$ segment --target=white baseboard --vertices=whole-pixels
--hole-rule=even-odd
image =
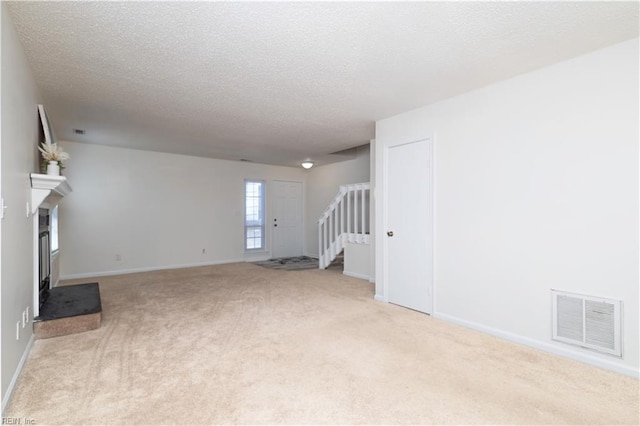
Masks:
[[[623,365],[588,354],[579,353],[570,349],[557,346],[553,344],[533,339],[484,325],[479,323],[458,318],[450,315],[439,313],[433,313],[435,318],[501,338],[546,352],[568,358],[635,378],[640,378],[640,371]]]
[[[374,296],[374,300],[377,300],[375,301],[386,303],[386,301],[384,299],[382,295],[376,294]]]
[[[360,279],[369,281],[369,276],[367,275],[357,273],[348,271],[343,271],[343,275],[344,275]]]
[[[231,259],[219,261],[204,262],[188,264],[171,265],[135,268],[106,271],[94,272],[75,274],[61,275],[60,280],[82,279],[87,278],[110,276],[127,274],[145,272],[149,272],[172,269],[179,269],[195,267],[219,265],[223,264],[238,263],[246,262],[248,259],[240,258],[242,259]],[[249,259],[253,261],[267,260],[268,258],[263,259],[259,257]]]
[[[2,400],[2,413],[4,413],[7,405],[10,400],[16,384],[19,378],[33,346],[36,337],[32,334],[15,371],[10,382],[6,392]],[[28,323],[32,325],[32,322]]]
[[[256,262],[269,260],[271,257],[268,255],[263,255],[259,256],[247,256],[242,260],[239,262]],[[236,263],[232,261],[231,262],[211,263],[209,265],[221,264],[226,263]]]
[[[269,254],[257,256],[247,256],[243,258],[204,262],[161,266],[146,267],[123,269],[75,274],[70,274],[60,275],[59,279],[63,280],[80,279],[98,277],[110,276],[144,272],[149,272],[172,269],[179,269],[195,267],[219,265],[224,264],[248,262],[253,262],[269,260],[271,258]],[[317,259],[318,256],[308,255],[307,256]]]

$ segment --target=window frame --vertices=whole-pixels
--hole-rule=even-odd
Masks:
[[[60,249],[59,244],[59,225],[58,204],[49,210],[50,221],[49,225],[50,241],[50,250],[52,255],[57,253]]]
[[[244,239],[243,246],[245,252],[255,252],[266,251],[266,181],[261,179],[244,179],[244,203],[243,219],[244,233]],[[249,221],[247,217],[248,199],[248,183],[256,183],[261,184],[260,186],[258,212],[259,217],[257,221]],[[260,247],[248,247],[249,229],[260,228]],[[256,237],[252,237],[255,241]]]

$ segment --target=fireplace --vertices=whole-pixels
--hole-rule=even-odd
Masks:
[[[39,234],[38,243],[38,265],[39,263],[38,272],[38,305],[40,308],[47,298],[51,283],[51,250],[50,227],[50,217],[49,210],[45,209],[38,209],[38,216]]]
[[[39,316],[40,309],[50,292],[51,286],[55,285],[59,272],[57,266],[58,260],[55,233],[52,233],[53,219],[52,212],[63,197],[71,192],[71,188],[68,184],[66,177],[45,175],[32,173],[30,177],[31,181],[31,204],[30,215],[32,219],[33,229],[33,287],[34,291],[33,312],[34,318]]]

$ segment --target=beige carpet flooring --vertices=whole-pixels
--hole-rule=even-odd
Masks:
[[[276,271],[249,264],[234,264],[99,278],[103,305],[103,324],[100,329],[79,334],[36,341],[4,416],[33,419],[37,424],[111,424],[144,425],[177,424],[625,424],[639,424],[639,385],[637,380],[483,335],[398,306],[374,302],[372,284],[331,271]]]

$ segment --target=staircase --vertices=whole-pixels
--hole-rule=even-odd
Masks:
[[[370,185],[368,182],[340,186],[340,190],[321,217],[318,222],[319,248],[319,269],[326,269],[331,263],[343,250],[346,243],[369,244],[370,236]]]

